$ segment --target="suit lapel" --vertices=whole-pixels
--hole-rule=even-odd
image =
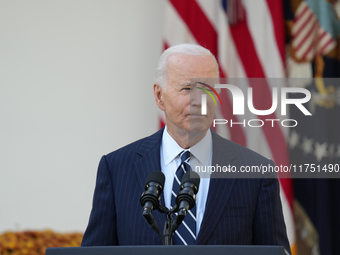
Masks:
[[[135,162],[134,167],[135,175],[137,178],[140,186],[144,190],[146,181],[149,174],[153,171],[157,170],[161,171],[160,156],[160,148],[164,127],[154,134],[147,138],[143,140],[138,148],[137,147],[136,153],[141,157]],[[166,218],[166,214],[162,214],[157,211],[153,211],[153,215],[158,224],[164,224]],[[163,194],[162,194],[160,203],[163,205],[165,204]],[[163,225],[159,225],[160,229],[162,229]]]
[[[209,191],[206,204],[204,215],[199,232],[196,243],[200,245],[206,244],[209,238],[219,221],[219,220],[223,213],[231,194],[233,188],[236,181],[236,179],[220,178],[213,178],[217,176],[213,174],[210,180]],[[213,145],[213,150],[212,165],[216,166],[217,163],[220,166],[225,166],[232,165],[232,160],[238,156],[235,150],[234,150],[231,142],[221,137],[212,131]]]
[[[134,167],[135,173],[137,177],[139,184],[144,190],[145,182],[150,172],[157,170],[161,170],[160,157],[160,148],[163,131],[163,129],[159,130],[159,131],[143,140],[135,152],[141,157],[135,162]]]

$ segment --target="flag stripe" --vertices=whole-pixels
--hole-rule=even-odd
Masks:
[[[209,49],[217,57],[217,34],[214,28],[204,14],[199,6],[196,1],[192,0],[188,0],[184,1],[180,0],[169,0],[175,8],[194,36],[197,42],[203,46]],[[193,19],[188,15],[186,14],[192,12],[200,18],[197,19]]]
[[[301,49],[302,45],[309,41],[307,40],[313,40],[313,38],[312,36],[314,31],[317,26],[317,21],[315,17],[311,16],[308,20],[309,23],[308,26],[305,26],[303,32],[300,32],[299,37],[297,35],[295,38],[296,43],[298,43],[297,47],[296,45],[296,50],[297,50]],[[314,20],[313,21],[313,22],[310,21]]]
[[[295,21],[300,19],[309,9],[307,4],[302,3],[298,8],[296,12],[295,18],[294,19]]]
[[[276,44],[280,53],[282,63],[286,62],[285,61],[285,52],[284,54],[285,46],[285,36],[283,20],[284,20],[283,13],[283,6],[281,1],[266,0],[271,16],[271,20],[273,24],[276,42]]]
[[[255,50],[264,72],[265,77],[274,77],[279,78],[284,77],[285,74],[283,62],[281,56],[280,50],[275,42],[276,42],[276,38],[273,24],[269,8],[268,8],[266,0],[258,0],[256,1],[244,1],[244,10],[245,8],[247,26],[254,45]],[[263,37],[263,30],[264,26],[266,33]],[[252,11],[257,8],[256,12]],[[259,15],[261,18],[259,21]]]
[[[293,52],[295,52],[295,58],[305,61],[311,61],[316,55],[320,54],[324,54],[334,48],[336,44],[334,40],[331,35],[326,32],[320,25],[319,21],[316,16],[312,10],[305,1],[302,1],[298,7],[295,15],[294,22],[292,28],[292,42]]]
[[[312,12],[310,11],[305,14],[307,15],[305,15],[299,19],[296,20],[296,27],[293,28],[296,28],[292,31],[293,33],[293,38],[295,39],[299,36],[300,36],[303,31],[304,30],[305,30],[306,25],[310,25],[313,23],[309,22],[313,19],[316,19]]]

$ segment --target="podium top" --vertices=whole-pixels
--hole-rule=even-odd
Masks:
[[[218,255],[223,255],[227,254],[234,255],[286,255],[285,250],[282,246],[259,246],[255,245],[245,246],[219,245],[200,245],[202,246],[195,245],[190,246],[101,246],[81,247],[59,248],[50,248],[46,249],[46,255],[120,255],[160,255],[158,254],[167,255],[186,255],[190,254],[201,255],[211,254]]]

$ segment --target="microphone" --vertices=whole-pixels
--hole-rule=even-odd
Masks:
[[[163,191],[164,184],[165,180],[165,178],[164,174],[160,171],[154,171],[149,174],[149,175],[146,181],[145,187],[145,191],[142,194],[140,200],[140,204],[142,205],[143,209],[143,216],[152,229],[154,229],[160,237],[162,241],[163,245],[164,243],[163,237],[161,234],[157,223],[154,219],[151,213],[153,209],[161,209],[159,203],[161,198],[160,196]]]
[[[184,219],[188,211],[194,207],[196,202],[196,195],[199,189],[200,177],[196,172],[192,171],[187,171],[183,176],[181,181],[180,190],[176,198],[176,205],[178,209],[178,214],[174,223],[173,230],[173,231],[177,229],[180,225]]]
[[[160,171],[154,171],[149,174],[149,175],[146,181],[145,188],[145,190],[141,196],[140,201],[141,206],[142,204],[143,210],[143,216],[150,215],[153,209],[158,209],[159,207],[159,203],[161,198],[160,196],[163,191],[164,184],[165,180],[165,178],[164,174]]]

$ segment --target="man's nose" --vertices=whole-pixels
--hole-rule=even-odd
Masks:
[[[196,88],[195,88],[191,90],[190,95],[190,101],[191,105],[196,105],[200,106],[201,105],[202,97],[202,96],[205,92],[200,89]]]

